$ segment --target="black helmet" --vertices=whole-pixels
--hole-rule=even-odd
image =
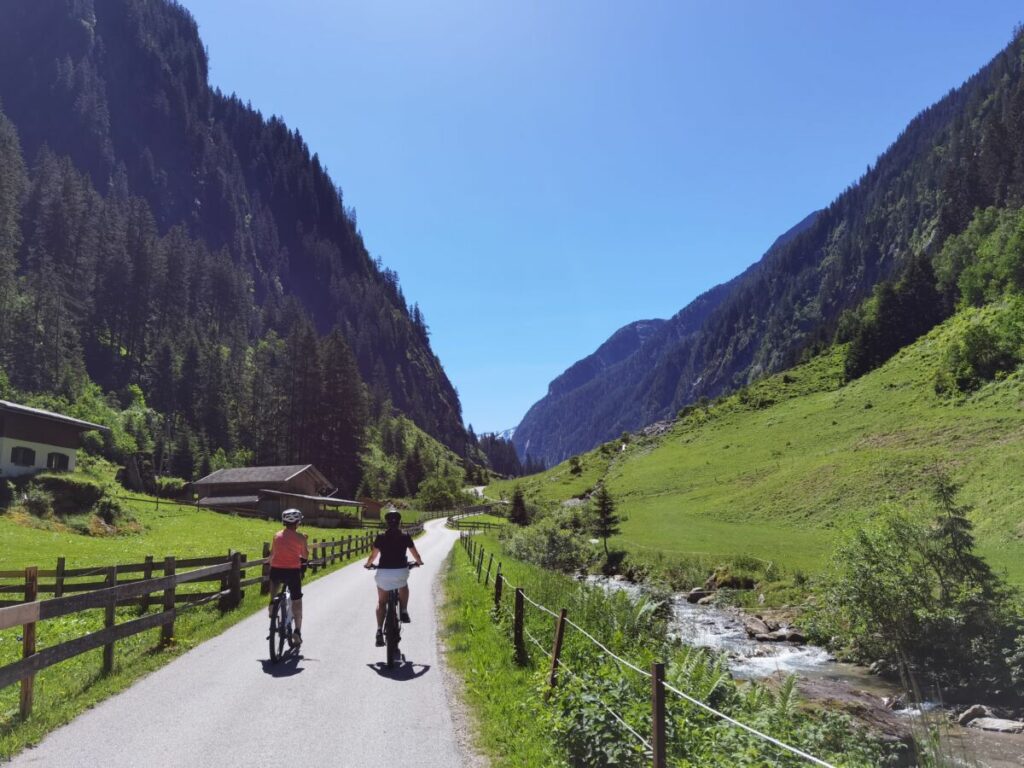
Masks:
[[[386,513],[384,517],[386,524],[390,527],[398,527],[401,522],[401,514],[397,511],[392,510]]]

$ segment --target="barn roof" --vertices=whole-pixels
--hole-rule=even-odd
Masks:
[[[196,482],[194,485],[227,484],[278,483],[287,481],[307,470],[311,470],[322,477],[321,473],[311,464],[298,465],[256,467],[228,468],[220,469]]]
[[[97,430],[109,432],[109,428],[104,426],[45,410],[22,405],[0,399],[0,413],[7,412],[59,422],[83,431]]]

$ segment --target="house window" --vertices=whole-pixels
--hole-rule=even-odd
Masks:
[[[22,446],[14,446],[11,452],[11,463],[16,466],[21,466],[30,467],[35,465],[35,450]]]
[[[48,454],[47,461],[47,466],[50,470],[61,471],[68,471],[69,467],[69,457],[65,454],[58,452],[52,452]]]

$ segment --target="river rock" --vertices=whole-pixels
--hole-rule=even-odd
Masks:
[[[712,594],[701,588],[693,588],[687,595],[687,601],[694,604],[699,602],[699,600]]]
[[[993,716],[993,713],[983,705],[977,704],[970,707],[960,715],[957,722],[962,726],[966,726],[971,721],[978,718],[988,718]]]
[[[696,603],[701,606],[705,606],[713,604],[715,600],[715,595],[713,594],[700,598]]]
[[[758,638],[759,635],[767,635],[773,631],[762,619],[754,616],[750,616],[745,619],[744,624],[744,628],[748,636]]]
[[[1024,733],[1024,721],[1019,721],[990,717],[980,717],[970,720],[966,727],[990,731],[1005,733]]]
[[[754,639],[761,642],[789,642],[801,644],[806,642],[804,635],[797,630],[790,628],[781,628],[765,633],[761,633],[754,635]]]

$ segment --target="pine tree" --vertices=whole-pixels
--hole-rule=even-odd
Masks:
[[[321,471],[347,495],[354,493],[362,478],[360,455],[364,449],[369,418],[368,397],[351,350],[341,333],[335,329],[324,341],[322,347],[323,373],[323,388],[319,408],[319,416],[321,441],[318,453]]]
[[[510,522],[517,525],[524,526],[529,523],[529,515],[522,489],[517,486],[514,490],[509,518]]]
[[[609,537],[616,535],[620,532],[619,524],[621,519],[615,512],[615,503],[605,485],[601,484],[594,496],[594,516],[591,529],[594,536],[602,539],[606,558],[609,554],[607,541]]]

